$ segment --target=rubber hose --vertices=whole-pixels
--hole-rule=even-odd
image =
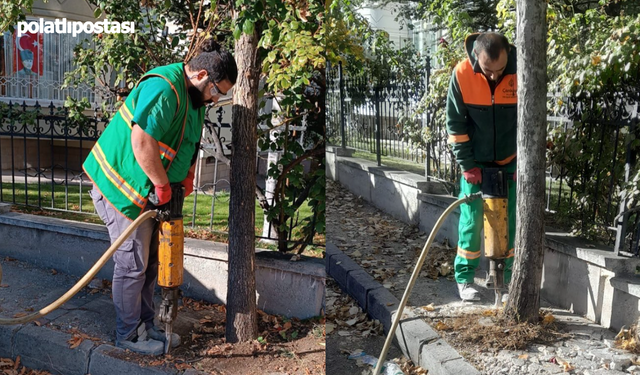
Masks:
[[[98,272],[107,262],[127,238],[132,234],[134,230],[146,220],[157,216],[157,211],[146,211],[140,216],[130,225],[127,228],[83,277],[70,289],[62,296],[52,303],[38,311],[23,317],[10,319],[0,318],[0,325],[13,325],[27,323],[33,321],[50,313],[58,308],[65,303],[89,283]],[[2,272],[0,267],[0,277]]]
[[[389,349],[396,330],[412,289],[416,281],[430,248],[431,244],[444,221],[453,210],[463,203],[467,203],[482,197],[482,193],[480,192],[459,199],[452,203],[443,213],[438,219],[427,240],[423,248],[420,256],[404,293],[398,309],[395,316],[391,327],[389,331],[381,353],[374,370],[373,375],[378,375],[380,372]]]

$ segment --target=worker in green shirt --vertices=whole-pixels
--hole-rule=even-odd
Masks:
[[[83,165],[83,169],[95,186],[90,193],[98,214],[106,225],[113,243],[142,212],[155,208],[148,200],[149,193],[155,191],[161,206],[171,200],[170,183],[183,183],[186,195],[192,193],[196,158],[205,115],[205,105],[217,102],[231,90],[237,79],[237,67],[233,56],[211,39],[203,43],[200,53],[186,64],[179,63],[158,67],[144,75],[126,99],[94,146]],[[155,310],[153,294],[158,272],[158,243],[157,239],[158,221],[149,219],[136,229],[114,254],[113,297],[116,313],[116,346],[142,354],[159,355],[164,352],[165,333],[154,325]],[[176,347],[180,342],[180,336],[172,334],[171,345]]]

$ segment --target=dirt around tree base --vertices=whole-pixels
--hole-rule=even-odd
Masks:
[[[181,335],[182,342],[180,346],[172,350],[168,355],[157,357],[144,356],[129,352],[114,351],[111,355],[130,361],[138,362],[142,367],[153,367],[174,368],[180,370],[195,369],[211,375],[276,374],[298,375],[325,374],[325,339],[324,318],[315,318],[302,321],[297,319],[288,319],[267,314],[259,310],[258,322],[260,337],[252,342],[230,344],[225,342],[225,306],[212,304],[185,298],[179,309],[179,320],[173,328],[175,332]]]
[[[545,344],[550,345],[560,340],[569,338],[570,335],[559,331],[553,315],[543,310],[540,311],[540,320],[538,324],[512,322],[505,319],[497,309],[478,309],[460,315],[438,319],[426,319],[432,326],[456,348],[465,349],[472,345],[478,350],[485,351],[506,349],[511,350],[523,350],[532,344]]]

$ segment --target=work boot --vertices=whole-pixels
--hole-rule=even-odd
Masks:
[[[116,347],[130,350],[130,351],[146,355],[158,356],[164,354],[164,343],[150,338],[145,327],[144,323],[141,323],[130,337],[125,340],[120,340],[116,339]]]
[[[509,293],[508,292],[504,294],[503,293],[501,301],[502,303],[506,303],[507,302],[509,297]]]
[[[473,286],[473,284],[465,283],[457,283],[459,295],[462,301],[480,301],[480,297],[478,292]]]
[[[166,341],[166,331],[159,328],[154,325],[148,329],[147,328],[147,333],[150,338],[161,342],[164,344]],[[171,333],[171,348],[174,348],[180,345],[181,339],[179,335],[175,333]]]

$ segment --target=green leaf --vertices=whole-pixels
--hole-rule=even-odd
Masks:
[[[171,47],[174,48],[177,46],[180,40],[179,37],[175,36],[175,38],[174,36],[171,43]]]
[[[99,7],[97,7],[94,11],[94,18],[100,18],[100,17],[102,14],[102,9]]]
[[[234,30],[233,35],[235,40],[239,40],[242,34],[242,30],[238,24],[236,24],[236,26]]]
[[[245,20],[245,21],[243,24],[243,32],[248,35],[252,35],[254,33],[255,27],[254,22],[250,20]]]

